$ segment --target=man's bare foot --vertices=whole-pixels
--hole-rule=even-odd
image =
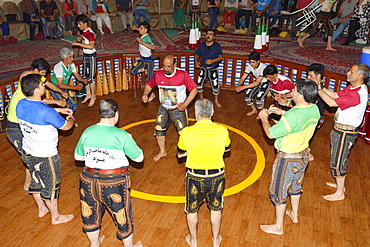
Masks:
[[[135,247],[142,247],[142,243],[139,241],[137,242],[132,246]]]
[[[248,111],[247,116],[249,116],[253,115],[257,113],[257,110],[253,110],[249,112]]]
[[[285,213],[287,215],[290,217],[293,223],[298,223],[298,217],[294,215],[292,210],[288,210],[288,208]]]
[[[220,108],[221,107],[223,106],[217,101],[215,101],[216,106]]]
[[[219,247],[222,240],[222,236],[221,235],[217,235],[219,236],[215,239],[213,239],[213,247]]]
[[[338,201],[343,200],[345,199],[345,195],[344,194],[342,195],[337,195],[335,192],[334,194],[328,195],[323,196],[324,199],[330,201]]]
[[[78,123],[74,123],[74,126],[77,127],[79,126]]]
[[[39,212],[38,216],[41,218],[45,216],[45,215],[49,213],[49,210],[46,206],[45,209],[43,209],[39,210]]]
[[[23,190],[28,191],[29,191],[29,185],[24,184]]]
[[[337,51],[337,50],[331,47],[326,47],[326,50],[333,51]]]
[[[283,235],[283,228],[281,228],[281,229],[274,224],[275,225],[260,225],[261,230],[265,232],[270,234]]]
[[[70,221],[74,218],[74,215],[73,214],[70,214],[66,215],[58,215],[60,216],[56,219],[53,219],[52,217],[52,224],[55,225],[56,225],[69,222]]]
[[[335,183],[330,182],[326,182],[326,186],[327,184],[328,186],[333,188],[337,188],[337,184]],[[345,187],[344,189],[344,193],[346,191]]]
[[[80,103],[85,103],[90,99],[92,98],[90,97],[85,97],[83,101]]]
[[[297,40],[299,47],[304,48],[306,47],[304,46],[303,43],[302,39],[297,39]]]
[[[154,101],[152,100],[156,97],[155,93],[152,92],[149,96],[148,101],[149,102]]]
[[[157,161],[166,156],[167,156],[167,153],[160,153],[162,152],[159,153],[152,158],[154,159],[152,160]]]
[[[309,160],[310,162],[314,160],[314,156],[310,153],[309,154]]]
[[[185,238],[186,242],[192,247],[197,247],[197,245],[196,241],[193,240],[190,235],[187,235]]]
[[[88,105],[88,107],[92,107],[94,104],[96,100],[96,97],[92,97]]]

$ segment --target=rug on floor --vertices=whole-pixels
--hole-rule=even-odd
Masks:
[[[278,46],[273,46],[265,53],[270,57],[296,63],[307,66],[313,63],[321,63],[325,65],[325,70],[344,75],[348,72],[352,65],[360,61],[363,46],[354,44],[346,46],[341,45],[340,42],[333,42],[333,48],[338,50],[336,51],[326,51],[326,42],[322,41],[322,39],[314,37],[306,40],[304,44],[306,48],[300,48],[296,42],[292,42],[276,45]]]
[[[31,67],[30,65],[34,59],[41,57],[45,59],[52,64],[60,61],[59,51],[64,47],[71,47],[71,42],[59,39],[53,40],[44,40],[21,42],[0,46],[0,73],[22,69]],[[97,38],[96,47],[98,56],[105,55],[126,53],[129,54],[134,54],[138,53],[138,45],[136,38],[141,36],[137,33],[129,33],[117,32],[113,34],[107,34],[103,36],[98,33]],[[161,30],[153,30],[149,33],[151,38],[156,47],[155,52],[165,52],[167,47],[172,47],[176,44]],[[78,49],[75,49],[75,58],[77,58],[77,54],[81,54],[81,52],[78,53]]]

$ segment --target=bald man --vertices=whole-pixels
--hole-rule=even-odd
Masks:
[[[160,149],[159,153],[153,157],[154,161],[157,161],[163,157],[167,156],[165,144],[166,131],[172,120],[178,133],[180,133],[182,129],[188,125],[187,113],[186,109],[189,104],[197,94],[197,87],[186,71],[176,68],[176,61],[173,55],[167,54],[163,59],[163,68],[157,71],[145,86],[142,100],[144,103],[148,103],[148,95],[151,91],[153,87],[158,86],[160,106],[158,110],[154,135],[155,135]],[[186,89],[190,92],[188,96],[186,94]]]

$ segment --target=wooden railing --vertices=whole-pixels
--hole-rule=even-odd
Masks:
[[[123,90],[136,89],[143,87],[145,83],[145,77],[144,72],[134,76],[129,74],[130,68],[135,61],[139,58],[139,54],[116,54],[118,55],[100,56],[98,60],[97,82],[97,95],[112,93]],[[245,70],[248,60],[248,56],[224,55],[223,62],[219,65],[220,87],[224,89],[234,90]],[[298,79],[306,76],[306,66],[270,58],[261,58],[261,62],[277,66],[279,73],[287,76],[294,81]],[[18,87],[19,74],[5,80],[0,81],[0,121],[6,117],[6,107],[13,94]],[[171,53],[176,57],[177,63],[177,67],[186,70],[192,78],[196,80],[200,70],[195,68],[194,56],[194,52],[182,52],[180,53]],[[334,91],[338,91],[346,86],[346,76],[329,72],[325,72],[325,86]],[[156,70],[161,68],[162,60],[167,53],[156,53],[152,56],[156,57],[154,65]],[[81,61],[76,59],[75,63],[78,68],[81,68]],[[252,78],[251,77],[243,83],[248,83]]]

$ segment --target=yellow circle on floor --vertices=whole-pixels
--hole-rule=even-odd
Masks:
[[[263,151],[253,138],[252,138],[244,132],[238,129],[232,127],[225,124],[214,122],[224,126],[231,131],[232,131],[241,136],[249,142],[253,148],[256,154],[257,161],[255,166],[250,176],[241,182],[229,188],[225,189],[224,193],[224,197],[238,193],[249,186],[253,184],[262,174],[264,170],[265,166],[265,159]],[[168,196],[151,194],[131,189],[131,196],[137,198],[147,200],[160,202],[175,203],[185,203],[185,196]],[[139,125],[155,122],[157,119],[149,119],[147,120],[139,121],[122,127],[121,129],[126,130]],[[195,121],[195,119],[189,118],[189,121]]]

